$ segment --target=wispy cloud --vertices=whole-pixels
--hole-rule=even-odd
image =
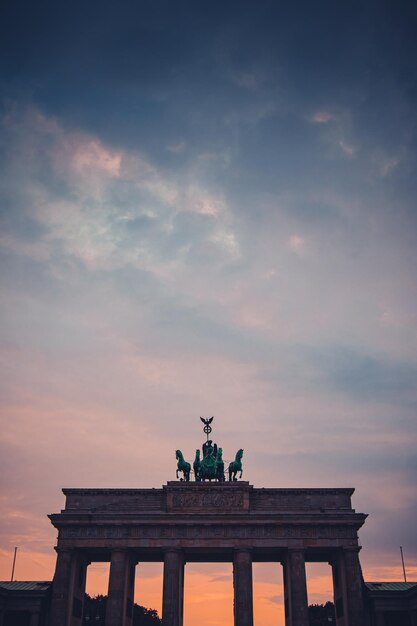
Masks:
[[[343,153],[350,157],[353,157],[356,151],[355,148],[344,140],[339,140],[339,145]]]
[[[142,154],[106,146],[98,138],[75,132],[67,132],[54,120],[49,119],[33,109],[22,114],[12,113],[4,120],[15,152],[23,156],[23,162],[9,167],[8,176],[21,176],[22,213],[28,214],[30,205],[31,218],[44,228],[44,236],[34,244],[21,242],[17,232],[3,234],[3,243],[9,248],[41,258],[51,258],[57,246],[66,254],[82,261],[88,268],[112,268],[130,264],[160,273],[158,268],[172,243],[176,240],[175,250],[187,248],[187,235],[178,231],[178,216],[184,212],[220,220],[215,226],[201,222],[198,229],[200,238],[234,254],[237,249],[236,234],[219,229],[228,211],[224,198],[195,181],[191,183],[163,172]],[[49,173],[47,179],[38,175],[38,156]],[[24,158],[28,152],[31,158]]]

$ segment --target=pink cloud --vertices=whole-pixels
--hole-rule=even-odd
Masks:
[[[305,251],[306,243],[305,239],[298,234],[295,234],[291,235],[288,241],[288,245],[291,250],[295,253],[299,255],[300,255]]]
[[[311,117],[311,121],[314,123],[320,124],[327,123],[333,120],[334,119],[334,115],[327,111],[318,111]]]
[[[112,151],[106,148],[97,140],[81,141],[75,149],[72,159],[73,166],[77,171],[81,172],[86,169],[96,170],[107,174],[114,177],[119,177],[121,171],[122,151]]]

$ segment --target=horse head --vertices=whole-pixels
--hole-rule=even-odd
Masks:
[[[236,455],[236,460],[240,460],[243,456],[244,449],[243,451],[243,449],[239,449]]]
[[[178,460],[182,458],[182,454],[180,450],[176,450],[176,459]]]
[[[222,448],[218,448],[217,456],[217,460],[220,461],[222,461]]]

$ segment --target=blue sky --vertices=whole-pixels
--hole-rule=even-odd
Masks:
[[[5,517],[2,544],[6,562],[16,541],[30,554],[50,555],[54,537],[44,514],[61,508],[60,486],[157,486],[174,477],[176,447],[191,459],[201,442],[199,415],[215,415],[215,434],[228,460],[243,446],[246,478],[258,486],[356,486],[355,508],[370,514],[362,533],[362,561],[367,577],[401,577],[398,547],[402,543],[416,579],[416,321],[416,12],[411,2],[297,2],[286,5],[270,2],[154,2],[5,3],[1,23],[1,176],[0,180],[3,386],[2,469]],[[53,557],[34,572],[46,579]]]

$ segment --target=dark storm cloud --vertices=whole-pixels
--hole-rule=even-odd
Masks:
[[[399,107],[415,98],[415,84],[411,79],[416,48],[412,27],[414,16],[410,3],[350,2],[296,3],[284,6],[268,1],[255,6],[250,2],[234,3],[155,2],[125,3],[96,2],[78,3],[70,9],[49,1],[39,6],[18,2],[4,8],[2,40],[3,84],[7,94],[23,92],[44,109],[74,123],[98,132],[109,140],[127,145],[140,139],[150,152],[161,154],[165,146],[160,142],[172,142],[183,136],[204,146],[244,141],[243,147],[258,155],[271,152],[271,143],[278,141],[288,147],[288,160],[309,159],[309,152],[292,156],[291,146],[298,144],[285,138],[289,134],[308,134],[305,124],[297,123],[296,116],[312,115],[318,108],[330,107],[330,112],[353,110],[360,130],[385,143],[396,143],[402,123],[398,116],[393,117],[389,94],[400,91]],[[264,122],[264,131],[253,137],[251,120],[261,114],[266,102],[279,111],[278,119]],[[314,140],[307,141],[310,151],[314,150]]]

